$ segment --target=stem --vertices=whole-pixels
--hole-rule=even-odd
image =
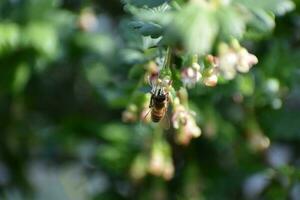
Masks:
[[[168,47],[166,55],[162,69],[161,69],[159,77],[162,79],[165,77],[170,76],[170,78],[172,74],[171,73],[171,69],[170,69],[172,62],[171,63],[172,57],[172,52],[171,47]]]
[[[188,107],[188,93],[186,89],[187,88],[181,87],[178,92],[178,96],[181,104],[185,106],[187,109]]]
[[[171,62],[172,52],[171,47],[168,47],[167,50],[166,59],[165,57],[163,68],[167,69],[168,71],[170,68]]]
[[[196,54],[195,53],[192,57],[192,63],[198,63],[198,55]]]

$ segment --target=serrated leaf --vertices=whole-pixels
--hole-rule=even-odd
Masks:
[[[217,32],[218,28],[218,24],[216,19],[212,12],[206,8],[202,7],[201,5],[195,4],[189,4],[176,14],[174,19],[169,28],[165,37],[166,41],[169,42],[177,43],[179,39],[182,42],[186,49],[191,53],[195,53],[202,54],[210,51],[214,42]]]
[[[124,10],[130,13],[135,16],[135,18],[144,22],[152,22],[159,25],[165,25],[169,24],[172,19],[172,15],[170,11],[169,13],[170,7],[168,4],[164,4],[162,5],[154,8],[148,9],[150,8],[138,8],[134,6],[130,5],[128,5],[124,6]]]
[[[248,31],[253,33],[260,34],[265,34],[270,32],[275,26],[275,21],[274,16],[262,10],[255,10],[257,11],[253,11],[253,17],[251,21],[249,23],[249,29]]]
[[[242,37],[245,31],[246,25],[246,20],[244,16],[235,9],[233,7],[225,6],[227,7],[223,7],[216,13],[219,21],[220,27],[221,36],[225,38],[226,39],[233,37],[237,37],[238,38]]]

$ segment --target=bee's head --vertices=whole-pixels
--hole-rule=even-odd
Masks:
[[[162,89],[158,89],[156,95],[155,96],[156,100],[160,101],[164,101],[166,99],[166,95],[164,91]]]

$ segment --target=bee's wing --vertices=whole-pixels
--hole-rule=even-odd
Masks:
[[[143,116],[142,117],[142,121],[144,122],[148,120],[146,119],[150,113],[152,109],[153,108],[149,108],[149,109],[145,115]]]
[[[163,129],[168,130],[169,129],[171,124],[170,123],[170,119],[168,115],[167,108],[164,109],[166,109],[165,114],[159,123],[160,125]]]

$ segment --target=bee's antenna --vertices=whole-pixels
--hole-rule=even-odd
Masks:
[[[161,89],[158,89],[158,94],[156,95],[160,95],[161,93]]]

